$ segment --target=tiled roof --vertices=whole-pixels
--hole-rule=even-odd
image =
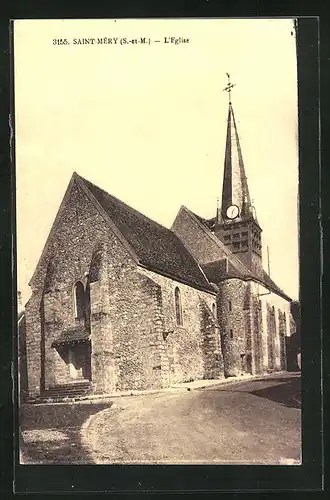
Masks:
[[[209,281],[215,284],[219,284],[223,279],[234,278],[239,278],[243,279],[249,277],[242,273],[238,268],[234,266],[232,262],[230,262],[229,258],[224,258],[217,261],[208,263],[202,265],[202,268]]]
[[[73,328],[71,329],[63,330],[59,338],[53,341],[52,346],[53,347],[61,344],[77,342],[83,341],[87,340],[89,336],[89,332],[88,332],[82,328]]]
[[[263,283],[275,292],[291,301],[291,298],[287,296],[283,290],[276,285],[276,284],[264,270],[263,271],[262,275],[260,278]]]
[[[215,284],[220,282],[227,274],[227,259],[225,258],[220,260],[202,265],[202,268],[205,274],[209,280],[210,281]]]
[[[214,289],[203,273],[197,262],[174,232],[168,229],[147,217],[80,176],[78,176],[95,198],[123,236],[138,257],[140,264],[150,269],[197,288],[204,290],[210,291],[214,293]]]

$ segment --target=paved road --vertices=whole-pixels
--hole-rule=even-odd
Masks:
[[[262,380],[254,380],[177,393],[164,393],[145,396],[118,398],[114,406],[99,413],[92,419],[87,436],[93,450],[92,456],[96,463],[221,463],[240,464],[244,463],[267,464],[277,464],[300,460],[300,378],[296,375],[287,374]]]

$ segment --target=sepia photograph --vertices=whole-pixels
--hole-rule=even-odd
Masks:
[[[296,20],[292,18],[262,19],[26,19],[13,22],[13,49],[17,259],[18,404],[21,465],[140,464],[299,465],[303,464],[301,434],[301,369],[299,265],[299,158]]]

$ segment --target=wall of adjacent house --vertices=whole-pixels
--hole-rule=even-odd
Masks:
[[[41,344],[42,340],[42,327],[40,313],[40,308],[42,296],[42,279],[39,278],[40,284],[40,290],[39,292],[37,283],[30,298],[25,307],[26,333],[27,375],[28,373],[28,393],[30,397],[33,397],[39,395],[43,385],[42,374],[44,373]]]
[[[19,398],[21,402],[24,402],[28,394],[28,384],[27,370],[26,347],[26,328],[25,315],[24,313],[20,319],[19,318],[18,325],[18,382]]]

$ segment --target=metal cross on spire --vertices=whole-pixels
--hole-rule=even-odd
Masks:
[[[235,84],[232,84],[230,80],[230,75],[231,74],[227,73],[226,74],[228,78],[228,83],[226,87],[222,90],[228,92],[229,100],[229,105],[231,102],[231,91]]]

